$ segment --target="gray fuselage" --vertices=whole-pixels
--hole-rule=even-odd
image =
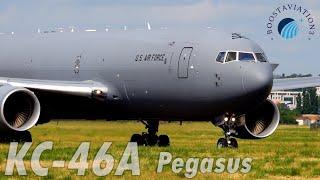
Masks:
[[[216,62],[216,58],[219,52],[228,50],[250,52],[263,52],[259,46],[250,40],[244,38],[232,39],[231,35],[212,30],[188,31],[154,30],[150,31],[142,30],[135,31],[54,33],[35,34],[30,36],[17,34],[0,36],[0,77],[33,79],[75,81],[93,80],[103,83],[111,84],[119,92],[117,101],[106,101],[104,105],[98,104],[111,117],[118,117],[123,119],[138,118],[181,119],[205,120],[221,115],[227,112],[238,113],[244,113],[266,100],[272,86],[272,68],[268,62],[249,62],[235,61],[227,63]]]

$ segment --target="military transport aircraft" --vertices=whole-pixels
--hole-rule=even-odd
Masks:
[[[223,33],[216,30],[174,30],[137,30],[98,32],[93,31],[77,32],[62,32],[50,31],[29,35],[21,34],[0,35],[0,84],[0,116],[1,140],[6,141],[32,141],[31,134],[27,131],[35,125],[47,123],[52,119],[99,119],[122,120],[139,120],[146,125],[148,132],[132,135],[130,140],[139,144],[151,146],[155,145],[166,146],[171,144],[167,135],[157,135],[160,120],[165,121],[210,121],[215,125],[223,129],[225,137],[218,140],[217,147],[238,147],[237,142],[235,138],[258,139],[267,137],[273,133],[279,124],[279,112],[277,106],[267,98],[271,90],[290,89],[320,85],[320,78],[312,78],[273,80],[273,69],[277,66],[270,63],[261,48],[251,40],[239,34]]]

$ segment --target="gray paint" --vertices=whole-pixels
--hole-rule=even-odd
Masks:
[[[92,80],[103,84],[119,91],[121,98],[121,106],[114,105],[116,110],[110,110],[110,114],[122,111],[124,117],[156,118],[206,120],[211,119],[215,116],[221,115],[228,111],[244,113],[264,101],[270,92],[272,84],[272,68],[269,63],[253,62],[242,62],[238,61],[222,64],[215,61],[219,51],[231,50],[255,52],[263,52],[261,48],[251,40],[245,39],[232,39],[230,34],[225,34],[214,30],[182,31],[165,30],[161,31],[152,31],[139,30],[135,31],[70,33],[59,33],[37,34],[31,36],[21,35],[0,35],[0,77],[4,77],[43,80],[68,81],[81,81]],[[134,61],[137,54],[166,54],[166,62],[160,61]],[[183,67],[188,67],[186,75],[178,67],[181,51],[185,48],[193,48],[187,66],[184,62]],[[75,73],[75,68],[79,64],[79,73]],[[80,64],[75,63],[80,56]]]

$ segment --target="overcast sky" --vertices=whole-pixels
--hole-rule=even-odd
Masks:
[[[88,28],[92,28],[103,31],[105,27],[115,28],[119,29],[126,25],[130,29],[140,28],[144,26],[145,20],[150,21],[153,28],[167,27],[172,28],[178,27],[189,28],[195,27],[200,28],[212,27],[231,32],[238,32],[245,35],[254,40],[261,45],[272,62],[281,63],[276,73],[290,73],[294,72],[320,74],[320,32],[320,0],[293,1],[264,0],[222,0],[111,0],[1,0],[0,7],[0,32],[26,32],[35,33],[37,29],[48,30],[57,27],[65,27],[74,26],[80,29]],[[277,19],[288,17],[293,17],[302,20],[302,26],[297,37],[290,40],[284,40],[277,33],[273,41],[266,33],[267,29],[266,26],[268,18],[277,7],[287,3],[291,3],[303,6],[311,12],[316,24],[316,35],[309,41],[304,31],[306,23],[303,23],[303,18],[297,13],[292,13],[284,14]]]

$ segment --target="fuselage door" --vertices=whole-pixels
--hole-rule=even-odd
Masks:
[[[178,78],[188,78],[188,73],[189,63],[193,49],[192,47],[186,47],[182,49],[179,59],[178,64]]]

